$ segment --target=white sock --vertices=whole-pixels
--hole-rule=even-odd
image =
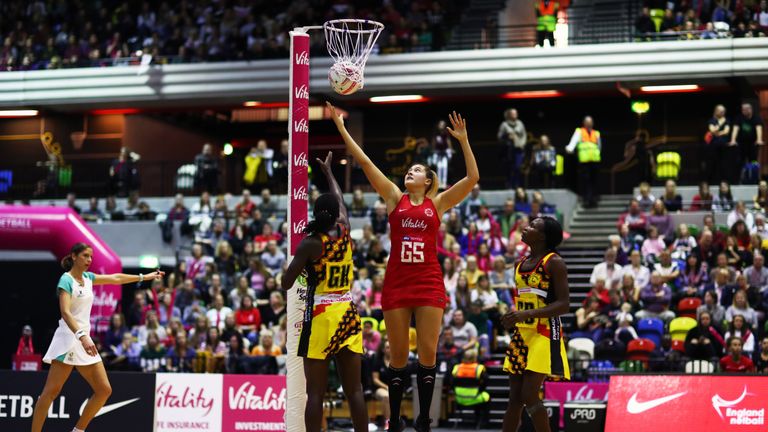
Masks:
[[[76,428],[73,428],[72,432],[86,432],[83,430],[79,429],[75,427]]]

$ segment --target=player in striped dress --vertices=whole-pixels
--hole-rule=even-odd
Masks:
[[[304,271],[307,282],[307,290],[304,316],[297,354],[303,358],[306,381],[307,404],[305,410],[305,427],[307,432],[321,432],[323,413],[323,401],[327,388],[329,361],[335,358],[346,398],[349,402],[355,432],[368,432],[368,416],[361,383],[361,355],[363,351],[361,321],[350,291],[354,278],[353,274],[352,243],[347,213],[339,186],[330,170],[332,155],[330,151],[325,161],[317,160],[328,180],[332,192],[318,196],[313,209],[314,218],[305,229],[307,236],[299,245],[295,255],[281,281],[282,289],[289,290]]]

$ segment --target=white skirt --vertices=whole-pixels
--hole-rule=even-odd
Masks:
[[[43,362],[50,364],[53,360],[58,360],[65,364],[77,366],[82,366],[94,364],[102,361],[99,354],[92,356],[87,353],[83,347],[81,342],[75,339],[74,335],[70,330],[59,327],[55,332],[52,342],[47,352],[43,358]]]

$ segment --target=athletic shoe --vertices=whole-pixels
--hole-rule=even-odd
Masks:
[[[405,418],[401,416],[399,420],[398,426],[390,425],[390,420],[386,420],[385,430],[389,432],[401,432],[405,431],[406,427],[406,423]]]
[[[416,432],[431,432],[431,424],[432,420],[431,419],[419,416],[414,423],[413,427]]]

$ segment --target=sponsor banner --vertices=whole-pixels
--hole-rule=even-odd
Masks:
[[[284,418],[286,406],[286,377],[279,375],[225,375],[223,382],[223,417],[222,432],[257,431],[285,431],[286,427]]]
[[[750,432],[768,430],[765,416],[768,409],[768,376],[710,376],[704,375],[670,376],[622,375],[611,377],[606,431],[625,431],[630,424],[633,432],[668,430],[692,430],[704,432],[739,431]]]
[[[564,404],[573,401],[592,401],[596,400],[607,401],[608,397],[609,383],[580,382],[545,382],[544,386],[545,400],[557,400],[560,405],[559,417],[560,421],[560,428],[564,428]]]
[[[160,373],[156,376],[155,399],[155,432],[191,432],[195,431],[218,432],[222,431],[222,384],[223,376],[216,374],[186,374]]]
[[[112,389],[112,395],[87,428],[88,432],[120,432],[151,431],[153,426],[153,408],[155,381],[155,374],[109,372],[108,376]],[[3,370],[0,374],[0,431],[30,431],[34,405],[45,384],[47,372],[18,372]],[[93,392],[88,384],[77,372],[73,372],[59,395],[53,402],[49,410],[44,430],[53,430],[68,431],[73,428]]]

